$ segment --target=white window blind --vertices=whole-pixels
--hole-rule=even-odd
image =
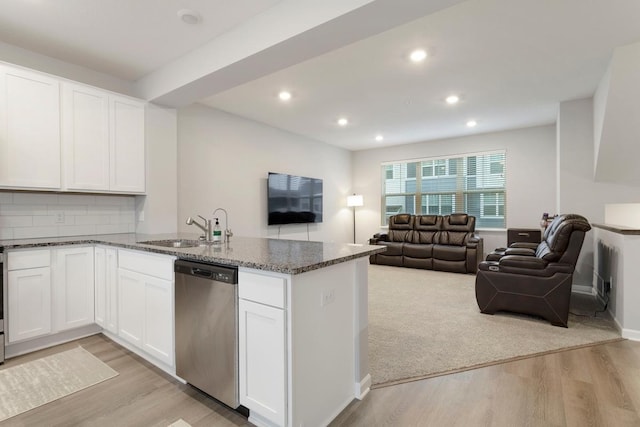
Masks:
[[[382,224],[386,225],[390,216],[401,213],[446,215],[452,213],[463,212],[476,217],[476,228],[506,228],[506,152],[478,153],[446,158],[423,159],[382,164]]]

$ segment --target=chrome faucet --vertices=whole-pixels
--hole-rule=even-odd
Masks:
[[[187,217],[186,224],[189,225],[194,225],[204,231],[205,241],[210,242],[212,241],[212,227],[211,220],[205,218],[200,215],[197,215],[204,221],[204,225],[202,225],[195,220],[191,217]]]
[[[213,214],[214,218],[217,211],[223,211],[225,215],[225,222],[224,239],[224,243],[228,243],[233,234],[230,228],[229,229],[228,219],[228,215],[226,210],[222,208],[218,208],[214,210]]]

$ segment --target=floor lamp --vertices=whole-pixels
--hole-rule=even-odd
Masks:
[[[352,208],[353,212],[353,242],[355,245],[356,241],[356,230],[355,215],[355,211],[356,207],[360,207],[363,206],[363,196],[354,194],[352,195],[347,197],[347,206]]]

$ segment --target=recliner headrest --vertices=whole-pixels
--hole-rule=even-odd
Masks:
[[[467,233],[476,231],[475,230],[476,217],[472,216],[462,213],[454,213],[443,217],[443,230],[458,232],[463,232]]]
[[[449,223],[452,225],[466,225],[468,221],[468,215],[466,214],[459,213],[449,214]]]
[[[389,230],[409,230],[413,229],[414,220],[414,216],[410,214],[399,214],[389,217]]]
[[[537,256],[549,261],[557,261],[567,249],[573,232],[577,231],[585,233],[591,229],[589,222],[583,216],[575,214],[566,214],[557,216],[546,229],[544,235],[543,240],[536,251]]]
[[[420,215],[416,217],[414,226],[416,231],[422,231],[433,232],[441,230],[442,221],[442,217],[437,215]]]

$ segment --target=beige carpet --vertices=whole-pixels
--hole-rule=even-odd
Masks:
[[[369,344],[371,377],[374,388],[466,369],[516,358],[621,338],[612,320],[570,315],[568,328],[555,327],[543,320],[528,316],[503,313],[488,315],[480,313],[475,298],[475,276],[460,274],[375,265],[369,265]]]
[[[118,373],[81,347],[76,348],[19,365],[0,370],[0,421],[53,401],[118,375]]]

